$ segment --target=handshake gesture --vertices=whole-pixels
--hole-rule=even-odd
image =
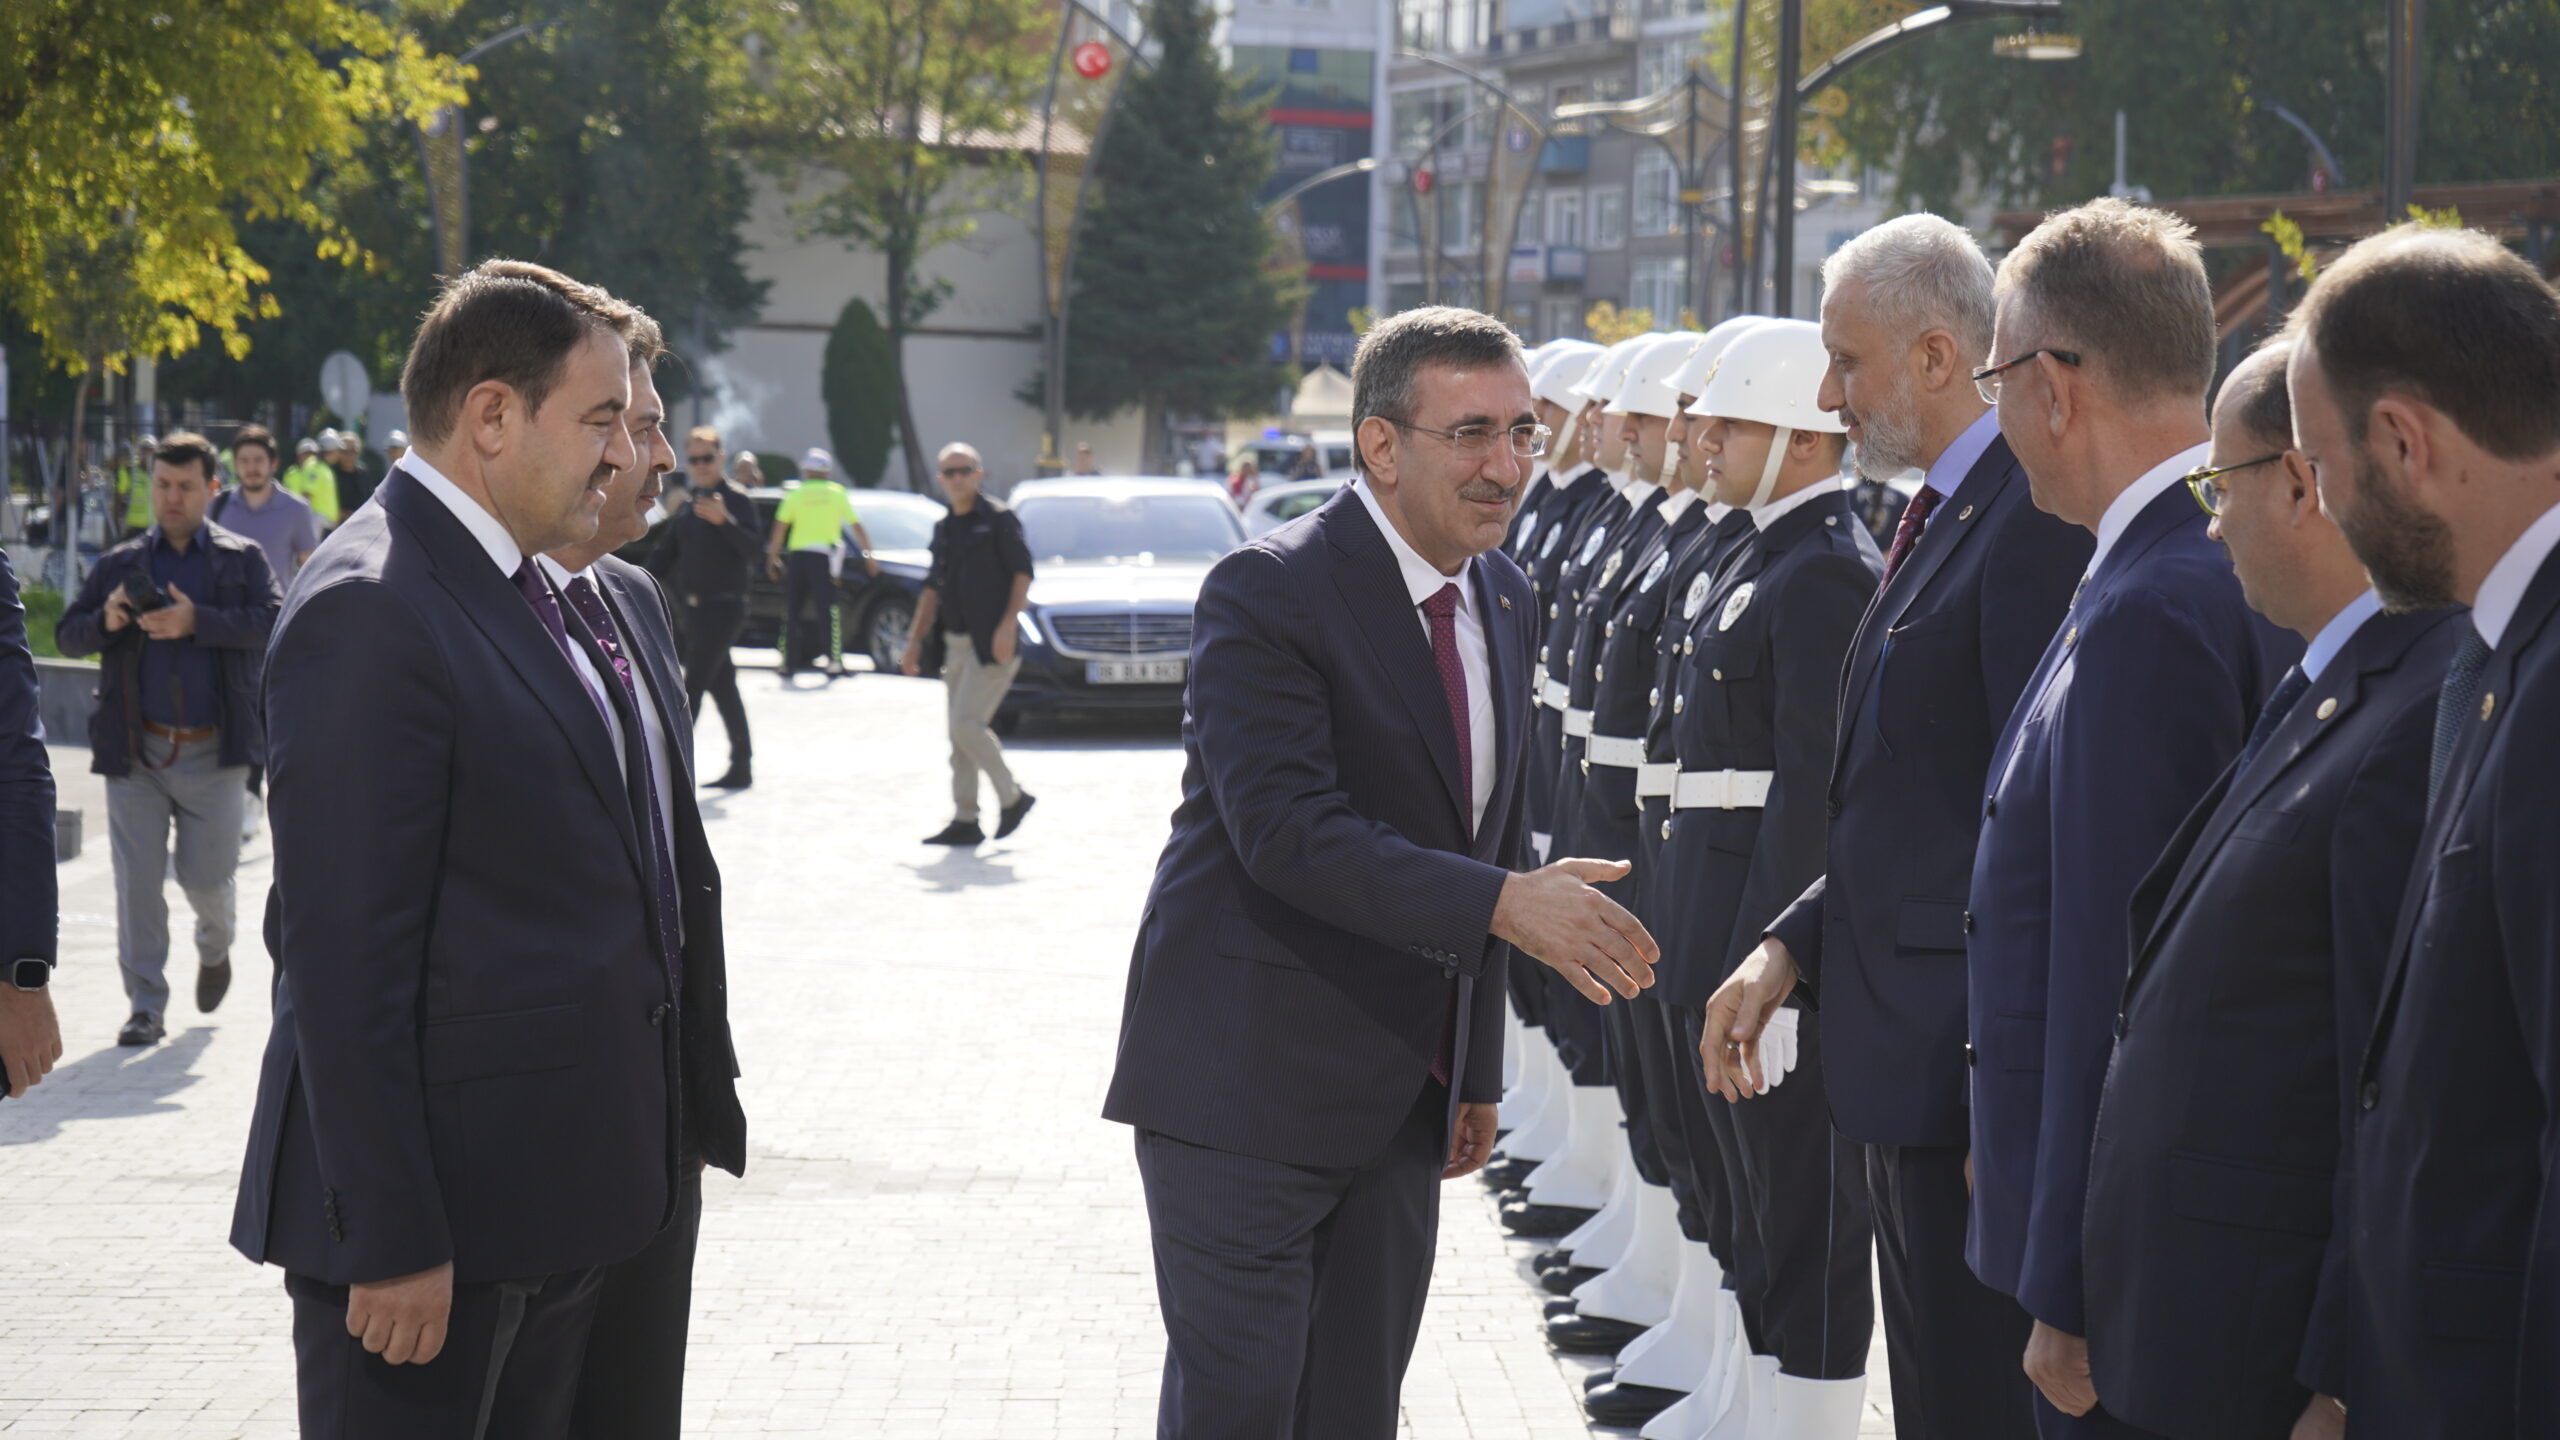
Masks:
[[[1628,862],[1565,858],[1534,871],[1508,876],[1497,903],[1490,931],[1522,953],[1552,968],[1595,1004],[1608,1005],[1612,992],[1631,999],[1654,982],[1653,965],[1660,960],[1659,947],[1641,923],[1625,909],[1593,887],[1593,882],[1615,881],[1631,872]]]

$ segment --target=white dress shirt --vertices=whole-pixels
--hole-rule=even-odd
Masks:
[[[1431,619],[1419,607],[1448,584],[1456,584],[1459,598],[1454,617],[1455,638],[1467,692],[1471,764],[1471,834],[1480,832],[1491,797],[1499,759],[1486,634],[1474,586],[1475,561],[1471,558],[1455,576],[1444,575],[1415,551],[1390,521],[1363,477],[1352,487],[1390,547],[1428,645]]]
[[[2124,490],[2106,507],[2096,533],[2096,545],[2082,577],[2094,576],[2111,549],[2139,513],[2172,486],[2181,483],[2185,475],[2209,462],[2210,444],[2200,444],[2172,456],[2145,473]]]
[[[664,698],[657,696],[625,620],[616,616],[615,625],[636,685],[635,708],[640,715],[651,778],[658,800],[658,825],[670,856],[675,852],[671,815],[671,760],[658,702]],[[563,594],[564,619],[581,619],[565,595],[570,581],[584,577],[604,600],[603,586],[593,578],[592,567],[574,573],[546,554],[537,562]],[[618,755],[621,751],[622,735],[617,717],[609,716]],[[583,650],[575,650],[581,665],[587,664]]]
[[[2527,527],[2487,574],[2476,593],[2471,613],[2471,621],[2482,639],[2494,649],[2499,644],[2524,595],[2555,547],[2560,547],[2560,505],[2555,505]]]
[[[2327,666],[2369,619],[2380,613],[2382,606],[2378,594],[2370,588],[2340,610],[2313,638],[2299,663],[2307,679],[2317,681]]]
[[[1817,480],[1797,491],[1773,500],[1751,512],[1755,527],[1764,533],[1783,516],[1827,494],[1837,493],[1843,486],[1837,479]]]

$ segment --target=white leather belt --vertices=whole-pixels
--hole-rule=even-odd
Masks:
[[[1586,744],[1585,757],[1594,765],[1618,768],[1637,769],[1643,764],[1643,742],[1639,739],[1607,736],[1594,733]]]
[[[1569,705],[1570,687],[1562,682],[1547,679],[1541,686],[1538,697],[1540,703],[1559,712],[1567,710]]]
[[[1670,793],[1673,810],[1761,808],[1765,806],[1775,772],[1722,770],[1709,772],[1679,772]]]
[[[1675,763],[1639,763],[1637,767],[1636,795],[1640,801],[1647,798],[1668,797],[1673,793],[1678,770]]]
[[[1593,710],[1566,708],[1564,712],[1563,733],[1568,736],[1585,737],[1592,735]]]

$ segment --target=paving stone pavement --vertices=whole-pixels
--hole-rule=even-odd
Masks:
[[[734,1019],[752,1140],[746,1179],[708,1176],[685,1417],[687,1434],[1074,1440],[1149,1436],[1162,1347],[1128,1132],[1099,1118],[1134,923],[1176,793],[1181,753],[1171,724],[1062,728],[1013,745],[1019,773],[1042,802],[1018,837],[965,854],[916,844],[948,816],[939,685],[882,676],[786,691],[766,672],[744,681],[759,744],[756,788],[703,806],[727,886]],[[194,1015],[185,954],[171,966],[178,997],[167,1044],[137,1053],[112,1044],[122,1018],[102,790],[79,749],[53,751],[67,804],[85,811],[86,849],[62,873],[64,1066],[28,1098],[0,1105],[0,1435],[282,1437],[295,1434],[287,1305],[277,1273],[244,1262],[225,1242],[266,1022],[267,963],[254,937],[269,875],[263,836],[243,858],[238,982],[217,1016]],[[1409,1440],[1559,1440],[1588,1434],[1577,1405],[1584,1365],[1552,1356],[1537,1337],[1541,1296],[1524,1282],[1532,1246],[1502,1238],[1483,1189],[1449,1186],[1431,1308],[1405,1389]],[[1879,1342],[1865,1434],[1889,1435]],[[706,714],[700,738],[706,768],[723,757],[718,722]],[[174,932],[186,936],[184,898],[170,886]]]

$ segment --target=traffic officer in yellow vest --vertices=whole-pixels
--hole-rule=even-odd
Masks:
[[[155,436],[145,434],[138,437],[129,460],[117,468],[113,492],[123,499],[119,540],[131,538],[149,529],[155,520],[152,492],[151,463],[159,444]]]
[[[1677,879],[1660,905],[1664,959],[1656,992],[1698,1038],[1706,999],[1779,914],[1825,868],[1827,799],[1841,665],[1882,573],[1882,559],[1840,482],[1845,427],[1817,402],[1828,356],[1813,322],[1771,319],[1735,337],[1691,411],[1704,421],[1695,438],[1719,499],[1750,511],[1755,533],[1717,574],[1690,621],[1670,690],[1675,774],[1660,873]],[[1816,1031],[1787,1022],[1768,1094],[1707,1110],[1729,1174],[1741,1177],[1736,1224],[1757,1247],[1764,1273],[1740,1297],[1750,1358],[1727,1395],[1700,1392],[1657,1416],[1644,1435],[1691,1437],[1729,1433],[1789,1440],[1848,1440],[1859,1427],[1874,1306],[1869,1270],[1871,1224],[1859,1154],[1831,1129]]]
[[[305,438],[296,445],[297,463],[285,472],[280,481],[284,488],[310,505],[324,527],[334,527],[342,517],[337,489],[336,472],[324,456],[339,449],[342,437],[333,429],[323,431],[317,440]]]

